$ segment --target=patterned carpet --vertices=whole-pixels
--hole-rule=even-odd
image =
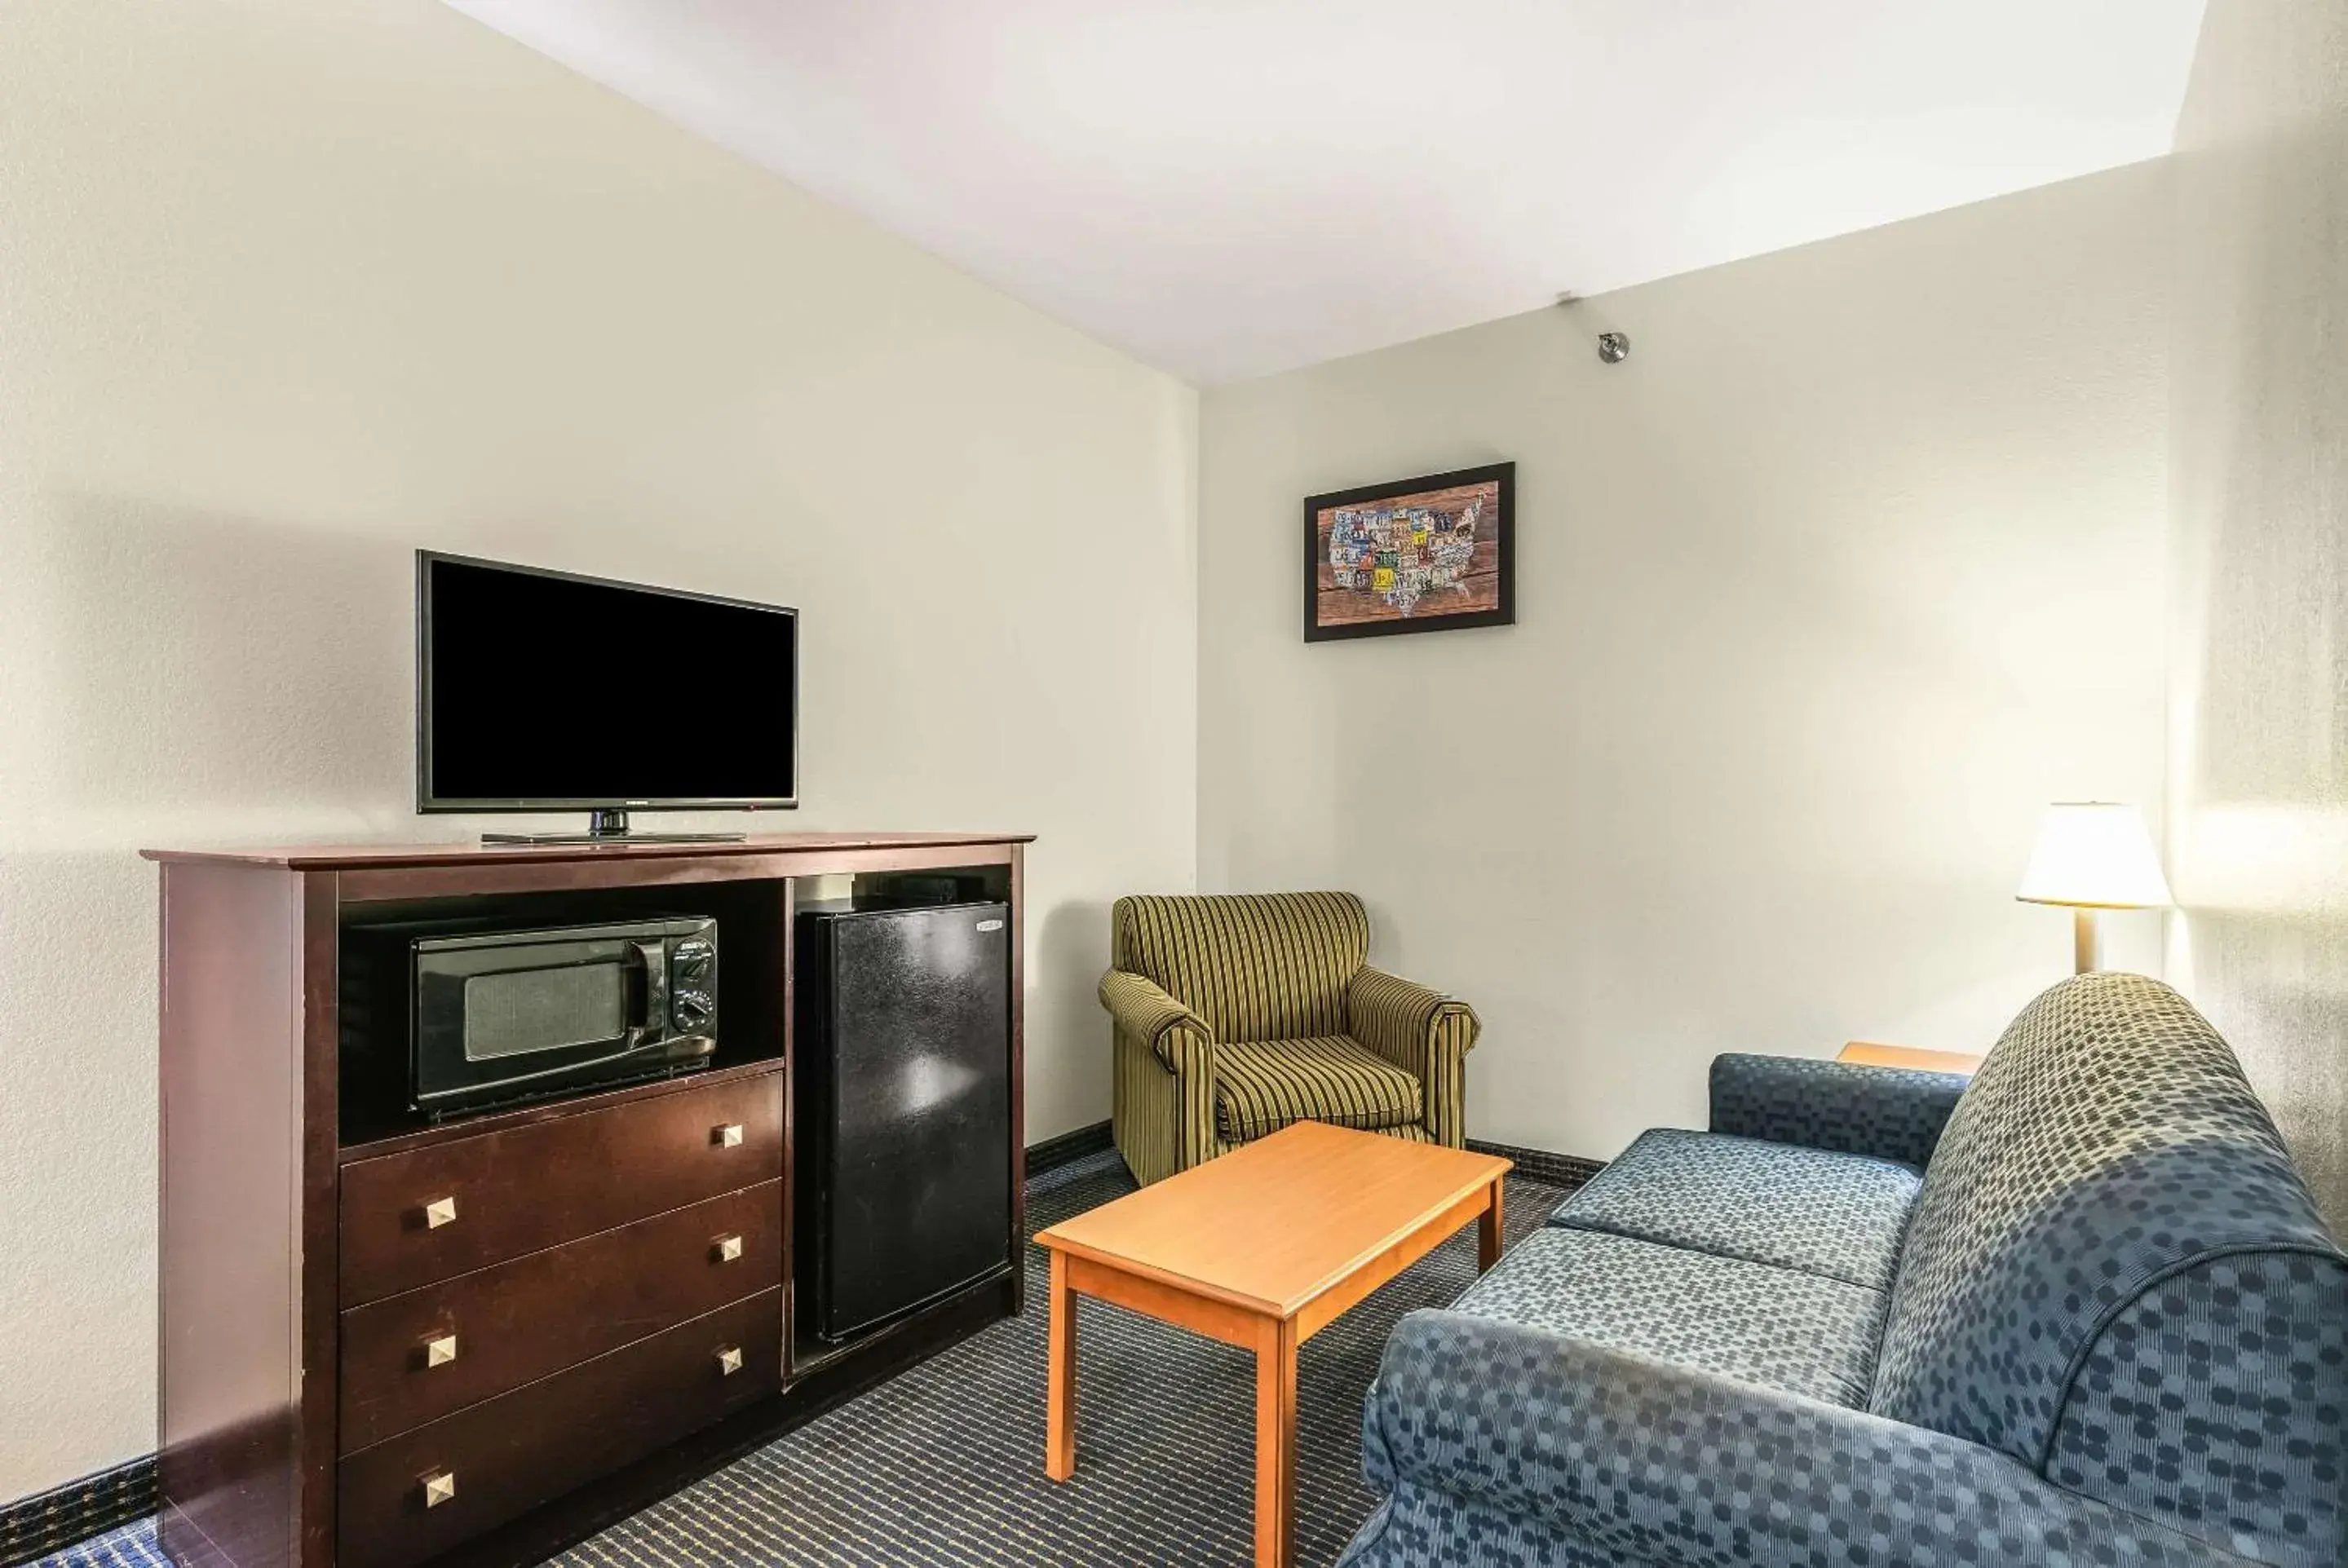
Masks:
[[[1050,1564],[1052,1568],[1134,1568],[1141,1563],[1242,1567],[1251,1562],[1253,1367],[1250,1355],[1091,1301],[1079,1306],[1078,1473],[1064,1486],[1043,1478],[1045,1258],[1029,1248],[1029,1308],[563,1554],[551,1568],[652,1568],[765,1564],[813,1568],[930,1568],[933,1565]],[[1300,1568],[1326,1568],[1374,1505],[1359,1477],[1359,1411],[1388,1330],[1406,1310],[1448,1303],[1475,1277],[1472,1226],[1309,1341],[1301,1351],[1297,1559]],[[1132,1190],[1131,1179],[1112,1152],[1045,1174],[1029,1186],[1029,1219],[1038,1229]],[[161,1568],[151,1523],[140,1523],[44,1560],[36,1568]],[[1540,1225],[1566,1189],[1511,1177],[1508,1210],[1511,1242]]]

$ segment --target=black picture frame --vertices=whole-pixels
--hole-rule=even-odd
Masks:
[[[1303,505],[1303,640],[1308,642],[1509,625],[1515,622],[1513,527],[1515,464],[1511,461],[1429,475],[1309,497]],[[1340,591],[1334,585],[1324,590],[1321,576],[1326,559],[1319,516],[1327,509],[1488,484],[1495,486],[1492,530],[1497,604],[1491,608],[1451,613],[1411,613],[1323,624],[1320,619],[1323,593]]]

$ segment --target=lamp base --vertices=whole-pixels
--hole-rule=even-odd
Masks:
[[[2078,907],[2075,911],[2075,973],[2084,975],[2102,968],[2101,944],[2097,909]]]

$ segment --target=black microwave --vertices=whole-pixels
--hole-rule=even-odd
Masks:
[[[546,928],[483,928],[425,923],[386,924],[351,928],[344,978],[345,1050],[359,1045],[384,1069],[390,1051],[404,1055],[410,1108],[434,1117],[555,1097],[706,1066],[717,1049],[717,922],[696,916]]]

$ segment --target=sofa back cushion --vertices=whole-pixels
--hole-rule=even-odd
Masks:
[[[2329,1276],[2343,1262],[2273,1127],[2225,1042],[2175,990],[2143,977],[2100,973],[2061,983],[2034,1000],[2005,1032],[1960,1101],[1930,1163],[1896,1273],[1871,1406],[1877,1413],[2001,1450],[2045,1474],[2065,1415],[2085,1420],[2077,1388],[2099,1356],[2107,1380],[2118,1355],[2143,1360],[2144,1302],[2178,1301],[2156,1318],[2214,1313],[2230,1284],[2212,1266],[2226,1260],[2302,1258],[2304,1269]],[[2292,1356],[2222,1356],[2197,1366],[2169,1392],[2167,1417],[2191,1465],[2226,1467],[2258,1455],[2209,1451],[2211,1427],[2252,1426],[2302,1400],[2307,1420],[2331,1426],[2335,1505],[2343,1368],[2336,1326],[2331,1350],[2312,1340],[2301,1348],[2331,1368],[2295,1373]],[[2171,1514],[2185,1485],[2175,1450],[2153,1461]]]
[[[1155,896],[1120,897],[1112,913],[1114,966],[1145,976],[1200,1014],[1220,1040],[1266,1041],[1344,1033],[1346,985],[1367,961],[1367,917],[1360,898],[1347,893],[1311,892],[1262,895]]]

